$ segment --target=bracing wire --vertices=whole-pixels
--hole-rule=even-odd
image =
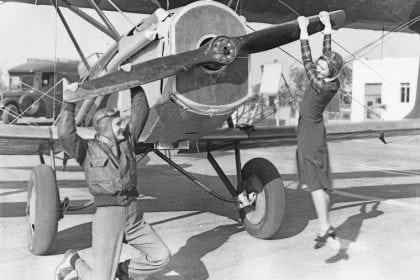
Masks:
[[[235,10],[235,12],[239,14],[238,12],[240,0],[237,0]]]
[[[289,5],[281,0],[276,0],[282,4],[298,16],[300,16],[300,13],[299,13]]]
[[[292,101],[296,108],[299,110],[299,106],[297,100],[297,95],[292,93],[292,92],[283,74],[282,74],[284,82],[285,82],[287,88],[293,99]],[[302,65],[303,65],[301,61],[291,54],[279,46],[277,48],[289,56],[297,62]],[[252,27],[248,24],[246,24],[247,28],[248,28],[255,33],[256,29]],[[245,111],[247,112],[241,113],[244,114],[250,111]]]
[[[407,28],[415,23],[420,20],[420,16],[416,16],[418,17],[411,19],[411,20],[400,25],[392,29],[383,35],[379,38],[369,43],[365,46],[355,52],[353,53],[355,54],[349,55],[353,58],[346,58],[345,60],[345,64],[350,62],[354,60],[358,56],[363,56],[367,54],[376,48],[380,41],[381,43],[385,42],[395,36],[395,32],[399,32],[406,28]],[[366,49],[370,48],[371,46],[371,49],[367,50]]]
[[[44,92],[38,89],[37,89],[30,85],[26,83],[22,82],[22,85],[31,89],[32,90],[37,92],[41,94],[41,97],[40,97],[33,102],[32,104],[35,104],[39,102],[42,98],[47,97],[58,103],[62,104],[61,105],[65,104],[65,102],[53,96],[48,95],[49,92],[55,88],[61,83],[62,83],[64,79],[60,79],[53,87],[48,90],[49,91]],[[16,117],[21,118],[22,118],[25,112],[28,111],[31,107],[30,105],[29,107],[25,109],[25,111],[20,114],[16,113]],[[31,125],[38,126],[36,123],[26,121],[27,124]],[[88,114],[86,114],[87,116],[92,117],[92,115]],[[5,110],[0,108],[1,111],[5,111]],[[16,120],[16,119],[12,122],[14,123]],[[6,108],[6,109],[10,110],[7,108]]]
[[[395,89],[399,90],[399,88],[391,81],[382,75],[374,69],[368,65],[358,57],[352,54],[352,53],[339,43],[336,40],[332,39],[334,43],[363,64],[365,66],[388,83]],[[420,16],[417,17],[411,20],[406,23],[402,24],[398,30],[402,30],[402,29],[410,26],[419,20]],[[280,3],[286,7],[298,16],[302,15],[282,0],[276,0]],[[384,119],[371,109],[364,105],[363,104],[352,97],[352,100],[354,100],[359,104],[365,109],[370,111],[376,115],[378,115],[383,121]],[[294,57],[290,54],[286,52],[282,49],[279,46],[278,48],[286,53],[290,56],[292,57],[301,64],[302,64],[302,62]],[[393,31],[388,32],[389,33]]]
[[[0,108],[0,111],[4,114],[6,113],[14,117],[15,118],[14,121],[19,118],[19,114],[16,112],[7,107],[2,107],[4,108]],[[35,126],[38,127],[39,125],[33,122],[23,119],[24,120],[22,121],[31,126]]]
[[[38,103],[44,96],[48,96],[48,94],[52,89],[54,92],[56,85],[57,85],[63,81],[61,80],[54,85],[54,86],[44,93],[42,91],[35,89],[33,89],[41,93],[41,96],[38,98],[29,106],[20,114],[19,115],[18,117],[21,118],[26,112],[30,110],[32,106]],[[54,101],[56,100],[55,96],[50,98],[54,99],[52,100]],[[22,84],[27,85],[23,81]],[[12,124],[16,121],[14,121],[9,124]]]
[[[420,16],[412,19],[407,22],[400,25],[392,29],[386,34],[385,34],[380,38],[370,43],[363,48],[358,51],[360,51],[373,45],[379,41],[386,37],[391,38],[394,34],[394,32],[397,32],[409,27],[410,26],[420,20]],[[385,77],[384,77],[374,69],[373,69],[368,65],[362,61],[355,55],[349,51],[336,41],[332,39],[332,41],[345,51],[350,54],[353,58],[351,61],[355,59],[358,60],[372,71],[379,76],[384,80],[391,84],[393,88],[398,89],[394,84]],[[355,99],[348,93],[343,91],[343,94],[351,98],[365,109],[371,112],[377,116],[381,119],[384,120],[381,116],[374,111]],[[289,5],[281,0],[276,0],[289,9],[298,16],[301,16],[298,12]],[[302,62],[294,56],[279,46],[278,49],[279,49],[292,58],[300,64],[302,64]],[[255,31],[248,23],[247,26],[250,30]],[[294,95],[294,102],[296,102],[297,95]],[[287,84],[287,89],[291,92]],[[345,64],[346,63],[351,62],[346,60]],[[367,51],[370,52],[371,50]],[[368,53],[363,53],[366,54]]]
[[[290,102],[293,102],[294,106],[299,110],[299,106],[297,100],[297,95],[292,93],[292,92],[288,84],[286,79],[282,73],[282,76],[285,83],[287,90],[288,88],[289,93],[292,97]],[[289,56],[297,62],[301,64],[302,64],[302,62],[294,56],[279,46],[277,48]],[[257,30],[248,24],[246,24],[247,28],[254,32]],[[251,109],[250,109],[247,111],[242,112],[241,116],[251,111]],[[254,124],[258,123],[259,122],[263,120],[260,120],[260,121],[254,122]],[[268,115],[269,117],[272,113]]]
[[[352,53],[339,43],[336,40],[332,39],[332,40],[335,44],[341,48],[356,59],[358,60],[376,74],[389,83],[395,88],[395,85],[390,81],[384,77],[379,73],[375,70],[368,66],[367,64],[360,60],[360,58],[352,54]],[[410,26],[419,20],[420,16],[417,17],[411,20],[406,23],[402,24],[399,30],[401,30],[405,28]],[[282,0],[277,0],[278,2],[282,4],[289,9],[294,13],[299,16],[301,16],[301,14],[299,13]],[[388,32],[388,34],[394,31],[392,30]],[[398,27],[394,29],[398,30]],[[379,41],[381,39],[380,37]]]
[[[335,43],[344,50],[350,54],[354,56],[354,58],[360,62],[366,67],[389,84],[389,85],[393,87],[394,89],[399,90],[398,86],[397,86],[391,81],[387,78],[385,77],[381,74],[366,63],[357,56],[355,56],[349,51],[337,42],[338,41],[333,40],[334,44]],[[418,19],[415,21],[411,22],[409,26],[413,24],[418,21]],[[419,16],[418,18],[420,18]]]
[[[17,122],[18,119],[22,118],[27,111],[30,110],[33,105],[37,103],[43,98],[46,96],[58,102],[63,103],[65,103],[52,96],[49,96],[48,93],[60,83],[63,81],[61,80],[58,82],[51,88],[48,91],[44,92],[33,87],[23,82],[21,84],[41,94],[41,96],[37,99],[21,113],[15,112],[8,108],[2,109],[0,107],[1,112],[6,112],[15,117],[13,121],[9,124],[12,125]],[[23,119],[24,122],[29,125],[34,126],[39,126],[34,122],[33,122]]]
[[[117,11],[128,21],[128,23],[132,25],[135,30],[137,30],[137,25],[133,23],[130,19],[112,0],[107,0],[116,10]]]
[[[55,100],[56,96],[56,89],[55,85],[56,83],[59,84],[56,82],[57,78],[57,45],[58,41],[57,37],[58,31],[58,16],[56,11],[55,16],[55,32],[54,59],[54,72],[53,77],[54,84],[53,89],[54,87],[53,96],[54,97],[53,104],[53,120],[55,119],[55,115],[56,107],[55,109],[56,104]],[[58,0],[56,0],[56,6],[58,6]]]
[[[282,51],[293,59],[297,62],[301,64],[302,64],[302,62],[294,56],[279,46],[277,48]],[[247,28],[248,28],[252,31],[254,32],[257,30],[248,24],[246,24]]]
[[[7,113],[13,116],[14,120],[10,123],[12,125],[17,122],[18,119],[22,118],[25,113],[29,110],[30,110],[33,105],[39,102],[45,96],[46,96],[53,99],[53,120],[55,116],[55,101],[57,101],[61,103],[65,103],[56,98],[56,86],[63,81],[61,80],[55,83],[56,79],[56,74],[57,70],[56,66],[57,62],[57,28],[58,24],[57,19],[57,15],[56,13],[55,22],[55,45],[54,68],[54,82],[55,82],[54,86],[47,91],[43,92],[27,84],[22,81],[22,85],[23,85],[39,93],[41,93],[41,96],[37,99],[21,113],[15,112],[7,107],[3,109],[0,108],[0,109],[3,113]],[[23,119],[24,120],[22,121],[31,126],[33,126],[40,127],[37,123]],[[54,91],[53,96],[49,96],[48,93],[52,90]],[[57,0],[56,1],[55,5],[58,5]]]

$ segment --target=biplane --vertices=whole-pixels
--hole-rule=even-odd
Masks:
[[[261,52],[298,40],[299,30],[295,19],[299,15],[316,15],[309,17],[309,34],[320,32],[323,28],[317,15],[322,10],[329,10],[333,28],[345,27],[374,29],[377,22],[394,26],[408,25],[415,32],[419,32],[420,2],[414,0],[401,2],[396,0],[382,4],[377,1],[289,1],[261,0],[257,1],[225,0],[218,1],[118,0],[58,0],[19,0],[12,1],[40,5],[50,5],[54,7],[81,58],[79,87],[76,91],[65,90],[66,99],[77,102],[76,121],[79,135],[86,139],[93,139],[94,131],[90,128],[94,111],[104,107],[116,107],[123,112],[128,110],[130,88],[141,86],[145,89],[150,110],[146,125],[136,145],[138,161],[149,152],[153,152],[200,187],[215,197],[237,206],[246,231],[255,237],[265,239],[272,237],[280,228],[285,212],[286,199],[282,178],[273,164],[264,158],[255,158],[242,165],[240,154],[240,142],[274,140],[293,141],[296,137],[295,127],[256,127],[235,125],[231,117],[237,108],[254,96],[250,93],[248,79],[250,54]],[[29,180],[26,212],[28,220],[28,246],[31,252],[38,255],[47,254],[53,247],[57,232],[58,221],[68,212],[91,206],[91,202],[81,206],[71,205],[67,197],[61,202],[55,174],[56,154],[62,151],[54,125],[38,127],[11,125],[0,125],[0,154],[38,154],[41,164],[34,167]],[[419,134],[420,98],[416,98],[416,103],[409,115],[410,120],[339,124],[327,126],[329,139],[347,139],[388,135]],[[230,196],[226,196],[214,191],[181,167],[161,150],[186,148],[197,143],[204,143],[208,160],[225,185]],[[67,8],[113,39],[115,43],[101,56],[87,57],[83,52],[62,12],[62,8]],[[103,11],[145,13],[150,15],[133,26],[126,34],[119,34]],[[234,148],[237,183],[232,183],[212,155],[212,151],[227,147]],[[275,24],[268,28],[248,33],[246,27],[247,21],[257,21]],[[81,8],[95,9],[102,22],[87,14]],[[50,165],[45,163],[45,155],[50,155]],[[64,156],[63,161],[64,166],[68,158]]]

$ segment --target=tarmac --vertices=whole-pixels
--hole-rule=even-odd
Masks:
[[[260,240],[249,235],[241,224],[237,210],[234,205],[220,201],[202,190],[152,153],[142,161],[138,169],[138,176],[146,220],[151,224],[169,247],[173,255],[173,261],[165,271],[148,279],[184,280],[221,279],[263,280],[268,279],[296,280],[376,279],[384,280],[405,279],[420,279],[420,164],[420,136],[388,138],[389,144],[385,145],[377,139],[351,140],[329,143],[330,154],[335,190],[332,197],[331,222],[336,227],[338,238],[328,242],[327,246],[318,250],[314,250],[314,238],[317,232],[317,222],[309,193],[298,188],[296,182],[295,146],[279,146],[272,143],[268,146],[249,147],[241,151],[242,164],[253,157],[263,157],[272,161],[282,175],[286,191],[286,215],[280,230],[271,240]],[[68,248],[77,249],[82,257],[91,263],[91,221],[94,208],[69,213],[60,221],[56,247],[53,253],[47,256],[33,256],[27,248],[25,208],[27,183],[32,167],[40,162],[37,156],[0,156],[0,280],[52,279],[54,270]],[[60,161],[57,161],[57,177],[61,198],[69,197],[72,205],[79,205],[91,199],[82,171],[72,159],[64,172]],[[227,196],[227,191],[206,159],[206,154],[180,154],[172,153],[171,158],[211,188]],[[214,156],[232,181],[236,180],[233,151],[216,151]],[[137,254],[131,247],[124,245],[121,259],[127,259]]]

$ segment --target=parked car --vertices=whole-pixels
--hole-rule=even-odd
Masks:
[[[0,91],[0,112],[2,121],[6,124],[10,123],[18,116],[22,114],[22,117],[43,117],[52,118],[57,116],[60,111],[62,98],[63,88],[61,81],[62,78],[67,78],[70,82],[74,82],[79,79],[78,68],[79,61],[73,60],[60,59],[56,60],[52,59],[28,59],[27,63],[22,64],[8,70],[9,76],[9,82],[8,89]]]

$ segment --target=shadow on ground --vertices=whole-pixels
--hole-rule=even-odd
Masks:
[[[352,243],[355,243],[358,237],[364,221],[368,219],[375,218],[385,213],[383,211],[377,210],[380,204],[379,200],[375,202],[370,202],[362,204],[360,208],[360,212],[347,218],[343,223],[336,228],[338,243],[339,241],[340,246],[339,250],[336,255],[329,258],[324,262],[329,263],[334,263],[338,262],[342,260],[348,260],[350,257],[348,253],[348,249]],[[366,210],[369,204],[373,204],[371,210],[369,211]]]
[[[156,279],[175,280],[186,279],[203,280],[209,278],[209,274],[207,269],[202,260],[202,258],[211,252],[216,250],[224,244],[231,236],[244,230],[240,223],[236,223],[232,224],[219,226],[213,229],[193,236],[188,239],[185,245],[178,250],[178,252],[174,253],[170,265],[165,270],[149,279]],[[162,276],[169,271],[174,271],[181,276]]]
[[[217,199],[198,188],[190,181],[169,166],[150,165],[139,168],[139,191],[146,196],[154,198],[142,201],[146,213],[161,212],[190,211],[194,213],[154,222],[154,224],[164,223],[170,220],[178,219],[198,213],[209,212],[231,219],[233,224],[224,225],[196,235],[189,238],[187,242],[179,251],[174,253],[174,259],[169,270],[175,271],[182,276],[165,276],[165,279],[208,279],[208,272],[202,261],[202,257],[223,245],[231,236],[244,230],[240,224],[238,212],[235,206]],[[357,239],[364,221],[385,214],[378,210],[379,202],[375,202],[371,210],[367,210],[368,205],[373,202],[367,202],[361,199],[333,194],[332,203],[348,203],[344,206],[332,207],[331,212],[344,208],[359,207],[358,213],[351,216],[341,225],[336,228],[340,244],[340,248],[337,254],[327,259],[326,263],[335,263],[349,258],[348,249]],[[286,189],[286,213],[282,226],[273,239],[282,239],[292,237],[303,231],[311,220],[316,218],[309,193],[301,190]],[[396,199],[418,197],[420,193],[420,184],[404,184],[402,185],[383,185],[346,188],[339,190],[364,196],[372,196],[384,199]],[[84,223],[58,232],[56,249],[54,254],[63,254],[67,248],[83,249],[91,247],[91,223]],[[12,217],[25,216],[26,202],[6,202],[0,204],[0,217]],[[228,197],[228,193],[217,176],[193,174],[210,188]],[[8,194],[26,191],[26,182],[7,182],[7,188],[13,189]],[[376,176],[375,172],[352,172],[334,175],[347,178]],[[82,188],[87,184],[83,181],[64,181],[59,184],[65,188]],[[95,208],[91,207],[82,211],[73,212],[74,215],[83,214],[92,214]],[[85,200],[71,202],[77,204],[87,202]],[[235,182],[235,176],[228,176],[231,181]],[[291,174],[286,176],[295,176]]]
[[[64,254],[65,251],[70,248],[77,250],[80,250],[91,247],[92,239],[91,233],[92,231],[92,222],[81,224],[62,230],[58,232],[56,242],[55,249],[53,253],[55,255],[60,254]]]

